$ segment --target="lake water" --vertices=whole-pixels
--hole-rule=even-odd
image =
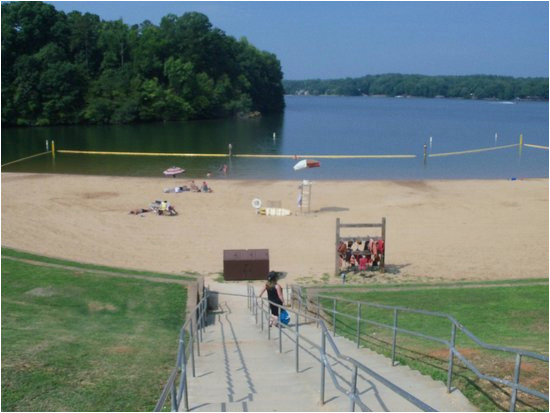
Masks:
[[[287,96],[285,114],[257,119],[231,119],[210,121],[178,122],[115,126],[81,126],[38,128],[2,128],[2,164],[45,151],[45,140],[55,140],[56,149],[125,152],[226,154],[230,143],[234,154],[307,155],[416,155],[411,159],[320,159],[321,168],[296,171],[292,168],[297,161],[291,158],[264,159],[197,157],[192,158],[147,156],[80,155],[57,153],[55,159],[46,155],[5,166],[3,171],[139,176],[161,176],[164,169],[176,165],[187,169],[184,176],[202,178],[209,172],[214,177],[224,176],[218,170],[224,163],[229,166],[228,178],[243,179],[448,179],[466,178],[503,179],[529,177],[548,177],[548,150],[523,147],[521,154],[517,147],[455,156],[429,157],[424,163],[423,146],[427,145],[428,153],[442,153],[517,144],[521,133],[525,143],[549,146],[549,102],[499,102],[440,99],[368,97]]]

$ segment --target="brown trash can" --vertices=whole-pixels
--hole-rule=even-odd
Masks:
[[[230,281],[251,280],[265,280],[269,272],[269,249],[250,249],[248,250],[223,250],[224,268],[224,280]]]

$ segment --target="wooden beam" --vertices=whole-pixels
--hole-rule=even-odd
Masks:
[[[372,224],[365,223],[361,224],[340,224],[340,227],[343,228],[353,228],[376,227],[381,227],[384,225],[382,224]]]

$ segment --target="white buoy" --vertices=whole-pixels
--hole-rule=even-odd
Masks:
[[[498,139],[498,133],[495,133],[495,145],[497,143]]]
[[[49,143],[47,139],[46,142],[46,151],[49,151]]]
[[[273,140],[277,139],[276,138],[276,132],[273,132]]]
[[[261,200],[258,198],[254,198],[252,201],[252,206],[256,211],[257,215],[259,212],[260,207],[261,209],[262,204]]]
[[[429,141],[429,145],[431,151],[432,148],[432,136],[430,136]]]

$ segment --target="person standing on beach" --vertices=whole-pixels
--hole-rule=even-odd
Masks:
[[[280,309],[277,305],[271,304],[274,303],[280,305],[284,305],[284,301],[283,292],[281,286],[277,282],[277,273],[273,271],[270,271],[267,277],[267,281],[259,296],[260,297],[267,291],[268,300],[270,301],[271,318],[269,324],[270,328],[274,322],[277,327],[278,323]]]

